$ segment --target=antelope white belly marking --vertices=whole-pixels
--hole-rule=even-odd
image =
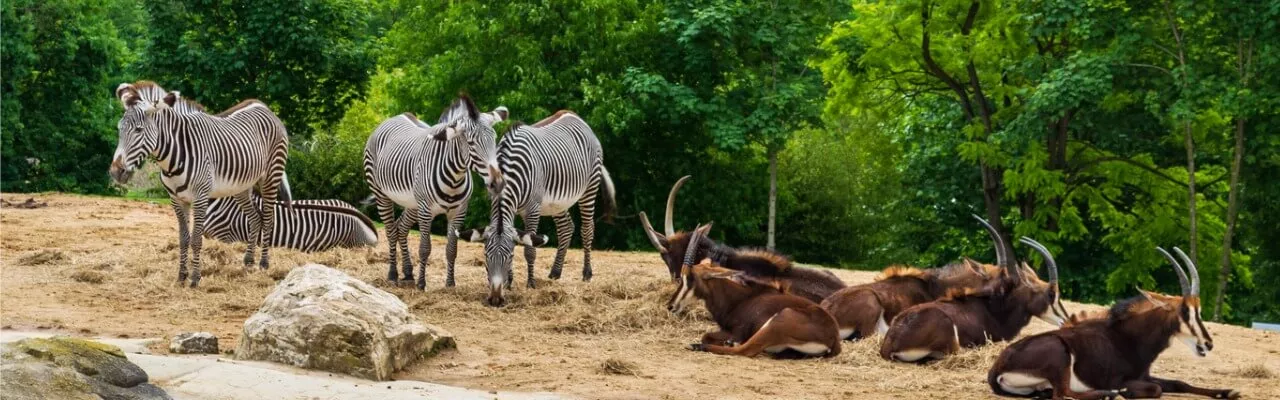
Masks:
[[[886,322],[884,318],[884,310],[882,309],[878,320],[876,326],[876,332],[881,335],[885,334],[889,330],[889,326]]]
[[[1022,395],[1028,395],[1035,391],[1051,388],[1051,386],[1047,380],[1038,377],[1016,372],[1007,372],[997,376],[997,382],[1004,391],[1011,393]]]
[[[845,339],[850,337],[854,331],[854,329],[850,328],[842,328],[837,332],[839,332],[839,336],[841,339]]]
[[[1072,355],[1069,366],[1069,371],[1071,372],[1070,381],[1069,385],[1072,390],[1076,392],[1087,392],[1094,389],[1080,381],[1075,372],[1074,367],[1074,355]]]
[[[803,344],[795,344],[786,346],[792,349],[806,354],[813,355],[826,354],[830,349],[824,344],[816,342],[808,342]]]
[[[928,349],[909,349],[892,353],[893,357],[899,361],[912,362],[918,361],[929,356],[932,352]]]

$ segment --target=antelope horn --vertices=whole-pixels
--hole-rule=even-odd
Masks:
[[[694,264],[698,246],[701,240],[711,228],[711,224],[709,223],[705,225],[700,225],[695,229],[690,238],[684,259],[683,264],[686,267],[690,267]]]
[[[1058,283],[1058,271],[1056,262],[1047,248],[1038,242],[1028,237],[1020,237],[1020,242],[1024,243],[1033,248],[1042,255],[1045,260],[1050,279],[1050,283]]]
[[[1181,289],[1183,296],[1189,296],[1191,293],[1191,285],[1187,276],[1180,264],[1170,253],[1161,247],[1157,247],[1157,249],[1174,267],[1180,282]],[[1176,248],[1175,246],[1175,251],[1181,251]]]
[[[1017,266],[1012,264],[1008,258],[1008,252],[1004,245],[1004,241],[999,233],[987,220],[980,217],[975,214],[971,215],[982,224],[988,232],[995,244],[997,259],[997,265],[1010,272],[1015,278],[1020,278],[1020,273]]]
[[[654,229],[649,221],[645,212],[641,211],[639,214],[640,219],[646,234],[646,236],[653,246],[661,253],[666,253],[667,249],[662,243],[660,239],[660,234]]]
[[[669,237],[675,234],[673,219],[674,215],[674,206],[677,192],[680,188],[691,176],[687,175],[678,180],[673,186],[669,194],[666,205],[664,224],[665,222],[665,235]]]
[[[1187,271],[1190,276],[1190,296],[1199,296],[1200,292],[1200,277],[1195,263],[1178,247],[1174,247],[1174,250],[1183,261],[1185,268],[1189,271]]]

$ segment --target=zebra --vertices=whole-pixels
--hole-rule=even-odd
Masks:
[[[247,100],[217,115],[208,115],[199,104],[183,98],[177,91],[168,92],[161,100],[149,100],[142,95],[153,96],[158,86],[140,88],[135,84],[121,84],[116,93],[126,110],[118,126],[120,137],[110,170],[111,177],[118,183],[125,183],[148,156],[155,158],[162,172],[161,180],[169,194],[178,220],[179,234],[179,284],[187,282],[187,249],[191,250],[190,287],[197,288],[200,280],[200,255],[209,199],[233,196],[246,215],[259,215],[259,220],[251,220],[251,236],[257,238],[248,244],[244,258],[246,268],[253,266],[255,247],[271,241],[269,237],[274,228],[275,206],[278,195],[288,205],[290,193],[284,170],[287,159],[288,136],[283,124],[265,104],[255,100]],[[255,208],[250,198],[255,186],[259,187],[264,201],[261,210]],[[269,246],[261,246],[260,267],[265,270],[269,265]],[[192,230],[188,231],[188,210],[193,216]]]
[[[576,204],[580,212],[583,253],[583,281],[592,279],[591,253],[594,236],[594,218],[598,191],[602,183],[605,193],[601,214],[608,215],[614,203],[614,185],[604,165],[601,145],[591,129],[581,117],[571,111],[563,110],[531,126],[516,122],[498,145],[496,163],[489,164],[491,207],[490,223],[482,230],[469,230],[462,235],[476,241],[484,240],[487,273],[490,292],[488,302],[491,306],[500,306],[505,303],[502,292],[504,286],[510,286],[513,279],[512,264],[514,247],[517,242],[524,246],[524,254],[528,269],[527,287],[535,288],[534,267],[537,247],[546,243],[547,237],[537,235],[540,216],[547,215],[555,218],[558,249],[549,275],[549,279],[559,279],[574,227],[569,208]],[[517,212],[521,214],[526,230],[518,236],[513,221]]]
[[[340,200],[292,200],[292,209],[276,205],[275,222],[269,245],[295,249],[305,252],[323,251],[335,247],[348,248],[377,245],[378,237],[373,222],[353,206]],[[205,236],[228,243],[248,243],[251,237],[251,220],[232,198],[218,198],[210,201],[206,222]],[[262,206],[261,197],[254,194],[252,200],[257,208]]]
[[[455,286],[454,269],[457,245],[457,231],[463,222],[472,190],[471,170],[478,171],[487,184],[489,178],[484,166],[494,158],[495,137],[494,124],[507,119],[508,111],[504,106],[487,113],[480,113],[470,98],[463,94],[446,108],[435,125],[428,125],[409,112],[387,119],[377,127],[367,141],[364,154],[365,179],[371,190],[388,238],[388,281],[399,282],[396,266],[396,249],[400,249],[404,282],[412,282],[414,277],[407,239],[408,230],[416,223],[421,234],[417,288],[425,289],[425,270],[430,254],[430,224],[436,215],[446,214],[448,219],[445,286]],[[404,210],[397,221],[394,210],[397,205]]]

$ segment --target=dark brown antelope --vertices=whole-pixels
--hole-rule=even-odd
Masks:
[[[799,296],[788,294],[788,281],[755,276],[739,271],[718,267],[708,262],[695,265],[683,264],[680,280],[681,285],[668,303],[669,311],[680,312],[694,297],[702,299],[720,330],[705,334],[701,343],[689,347],[694,350],[706,351],[717,354],[752,357],[764,353],[779,357],[808,356],[834,356],[840,353],[841,345],[834,319],[815,303]],[[691,260],[693,256],[690,251],[685,260]],[[695,230],[694,239],[701,235]]]
[[[883,334],[889,329],[888,322],[907,308],[939,299],[952,290],[979,287],[991,277],[999,273],[1000,267],[988,264],[981,264],[966,257],[962,262],[949,265],[945,267],[924,270],[898,266],[887,268],[874,282],[841,289],[822,301],[820,305],[836,318],[842,339],[855,340],[875,334]],[[997,265],[1005,264],[1005,254],[997,236],[991,236],[996,245]]]
[[[746,272],[751,275],[786,280],[792,293],[817,303],[846,286],[838,277],[828,271],[794,266],[789,258],[777,252],[760,249],[739,249],[723,245],[707,237],[711,224],[700,227],[705,230],[694,249],[695,259],[691,264],[695,264],[703,258],[708,258],[719,267]],[[692,233],[675,231],[673,222],[675,198],[678,190],[691,176],[684,176],[674,184],[667,199],[664,223],[665,235],[658,232],[653,228],[644,212],[639,213],[647,236],[668,267],[673,281],[679,280],[684,255],[691,242]]]
[[[1180,381],[1157,378],[1150,375],[1150,366],[1175,338],[1188,345],[1197,356],[1204,357],[1213,347],[1212,340],[1200,318],[1199,277],[1195,264],[1176,246],[1175,251],[1185,264],[1187,271],[1165,249],[1157,248],[1174,266],[1180,281],[1183,296],[1171,296],[1139,290],[1141,295],[1117,303],[1106,315],[1076,319],[1062,329],[1031,336],[1015,342],[1003,351],[989,372],[988,382],[994,393],[1005,396],[1092,399],[1113,399],[1118,395],[1127,398],[1159,398],[1164,393],[1189,393],[1220,399],[1235,399],[1241,395],[1237,390],[1200,388]]]
[[[1047,283],[1039,279],[1033,270],[1025,264],[1020,265],[1006,258],[1006,264],[998,275],[979,289],[954,290],[939,300],[911,307],[895,317],[881,344],[880,355],[885,359],[908,362],[920,362],[944,357],[959,351],[962,347],[974,347],[984,345],[990,341],[1004,341],[1015,337],[1033,316],[1059,327],[1069,317],[1059,299],[1057,280],[1057,266],[1048,250],[1034,240],[1024,237],[1020,241],[1032,247],[1044,257],[1051,280]],[[983,224],[995,236],[1000,236],[984,219]]]

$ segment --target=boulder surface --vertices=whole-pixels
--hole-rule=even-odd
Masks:
[[[455,346],[454,338],[442,329],[422,323],[409,312],[408,306],[395,296],[337,270],[317,264],[309,264],[293,269],[266,298],[259,310],[246,321],[235,354],[237,359],[270,361],[306,368],[342,373],[373,380],[389,380],[392,374],[418,359]]]
[[[0,349],[0,391],[5,399],[106,399],[135,400],[172,399],[163,390],[149,383],[147,374],[141,368],[129,361],[118,347],[88,340],[63,337],[29,338],[5,344]]]

